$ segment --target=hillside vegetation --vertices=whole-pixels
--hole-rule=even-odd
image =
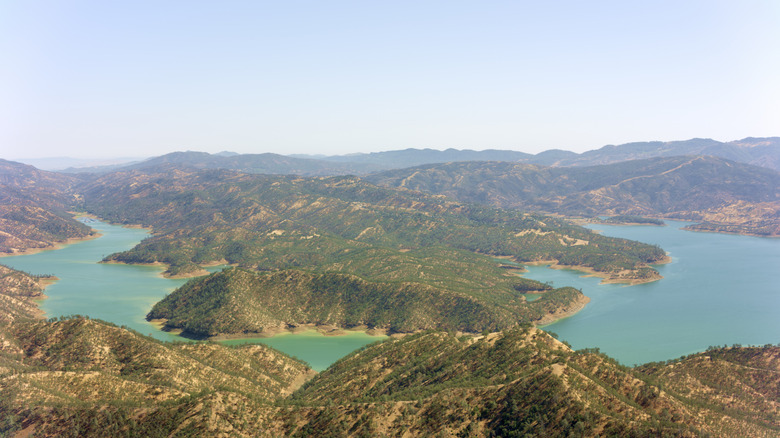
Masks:
[[[499,162],[452,163],[384,172],[366,177],[369,181],[382,185],[444,195],[462,202],[472,202],[499,207],[554,213],[570,216],[627,215],[650,216],[703,221],[701,229],[771,236],[780,234],[780,172],[710,157],[673,157],[632,161],[599,166],[567,168],[552,168],[523,164]]]
[[[590,267],[611,280],[656,279],[658,274],[647,265],[664,259],[664,252],[656,246],[603,236],[554,218],[451,202],[440,197],[374,186],[354,177],[315,178],[275,177],[240,174],[224,171],[190,171],[173,168],[162,168],[152,172],[115,173],[99,179],[84,189],[85,209],[110,221],[153,227],[154,235],[129,251],[113,255],[108,259],[130,263],[162,262],[170,265],[169,274],[194,272],[199,264],[221,260],[260,270],[294,268],[340,271],[363,276],[372,280],[415,281],[438,286],[443,282],[472,284],[477,289],[492,288],[496,280],[485,283],[470,280],[491,256],[510,257],[517,261],[555,260],[564,265]]]
[[[165,319],[167,329],[182,329],[187,336],[207,337],[225,334],[244,334],[269,332],[305,324],[348,328],[360,326],[386,330],[391,333],[420,331],[424,329],[457,330],[470,332],[493,331],[525,322],[539,322],[566,311],[578,310],[588,300],[573,288],[552,289],[548,286],[531,281],[519,281],[512,291],[496,290],[495,294],[456,293],[417,283],[395,282],[370,282],[355,276],[337,273],[316,273],[293,270],[259,273],[233,267],[211,276],[192,280],[156,304],[148,315],[148,319]],[[540,290],[545,292],[542,298],[526,304],[522,292]]]
[[[656,436],[773,437],[780,431],[780,347],[724,347],[662,363],[626,368],[594,349],[574,352],[543,331],[526,326],[480,336],[457,336],[452,332],[428,331],[367,346],[338,361],[319,376],[303,364],[263,345],[232,347],[206,343],[178,344],[163,343],[120,327],[79,316],[46,321],[24,316],[0,321],[0,436],[84,437],[183,436],[279,437],[330,436],[453,436],[476,437],[507,436]],[[4,270],[14,280],[0,282],[0,297],[38,291],[33,279],[20,271]],[[22,301],[4,301],[7,310]]]
[[[38,170],[31,166],[0,159],[0,254],[11,254],[33,249],[52,248],[56,243],[71,239],[88,237],[91,233],[90,228],[72,218],[66,211],[74,202],[78,202],[78,197],[74,195],[75,186],[81,181],[76,177]]]
[[[34,300],[43,298],[43,286],[39,277],[34,277],[28,274],[0,264],[0,324],[9,324],[18,319],[30,319],[38,316],[40,312]]]
[[[57,321],[15,322],[10,328],[11,337],[0,349],[0,435],[29,434],[36,436],[265,436],[471,436],[475,437],[540,435],[547,436],[775,436],[780,427],[776,394],[780,350],[776,347],[745,349],[721,349],[691,356],[649,371],[628,369],[595,352],[573,352],[538,329],[520,328],[479,337],[457,337],[445,332],[426,332],[371,345],[346,357],[296,391],[313,373],[301,364],[261,345],[232,348],[211,344],[168,345],[98,321],[76,318]],[[677,391],[678,369],[695,376],[708,375],[709,386],[695,387],[692,394]],[[749,386],[750,392],[733,391],[740,384]],[[730,388],[717,385],[722,381],[734,382]],[[707,360],[716,362],[714,366],[701,366]]]

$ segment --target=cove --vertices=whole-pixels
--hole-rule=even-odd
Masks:
[[[164,269],[159,266],[150,266],[98,263],[107,255],[131,248],[150,235],[147,229],[128,228],[87,218],[81,220],[100,233],[100,237],[71,244],[61,248],[32,254],[2,257],[0,263],[32,274],[43,275],[51,274],[59,278],[57,282],[47,286],[44,292],[47,297],[39,303],[47,318],[79,314],[103,320],[129,328],[162,341],[190,341],[185,338],[160,330],[153,324],[145,320],[145,316],[156,302],[185,283],[189,279],[168,279],[160,276]],[[305,333],[297,334],[283,334],[270,338],[256,338],[249,340],[234,340],[225,343],[252,342],[261,342],[307,362],[317,371],[323,370],[333,362],[362,346],[385,338],[360,332],[349,332],[343,336],[317,336]],[[207,267],[208,271],[215,272],[222,267]]]
[[[581,289],[592,300],[584,309],[571,317],[547,325],[544,329],[556,333],[576,349],[597,347],[603,352],[627,365],[666,360],[705,350],[708,346],[777,344],[780,339],[780,239],[686,231],[681,229],[690,222],[666,221],[667,226],[619,226],[598,224],[587,226],[604,234],[660,245],[672,258],[672,263],[655,266],[664,278],[656,282],[630,286],[600,283],[599,278],[585,277],[578,271],[549,269],[544,266],[528,266],[526,277],[541,281],[552,281],[556,287],[571,286]]]
[[[297,358],[305,361],[316,371],[320,372],[344,356],[355,350],[371,343],[380,341],[389,338],[384,335],[373,336],[361,331],[346,331],[342,334],[334,336],[327,336],[315,330],[292,333],[280,333],[268,338],[243,338],[219,341],[222,345],[240,345],[250,343],[262,343]]]

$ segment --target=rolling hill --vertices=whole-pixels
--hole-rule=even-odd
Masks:
[[[547,150],[534,155],[518,151],[489,149],[480,151],[449,149],[443,151],[431,149],[410,149],[332,156],[299,156],[313,159],[344,163],[358,163],[378,166],[385,170],[399,169],[424,165],[469,161],[498,161],[517,162],[554,167],[572,167],[601,165],[643,159],[679,156],[713,156],[737,162],[764,167],[780,171],[780,137],[758,138],[749,137],[744,139],[728,142],[721,142],[710,139],[693,139],[682,141],[662,141],[636,142],[618,145],[610,145],[580,153],[557,149]]]
[[[6,329],[10,335],[0,348],[0,433],[5,435],[64,436],[292,436],[513,436],[521,434],[552,436],[751,436],[775,436],[780,427],[777,414],[778,346],[716,349],[650,368],[629,369],[594,351],[573,352],[540,330],[526,327],[472,338],[444,332],[426,332],[375,344],[349,355],[301,387],[314,374],[302,364],[262,345],[232,348],[211,344],[162,344],[123,329],[83,318],[17,323]]]
[[[0,159],[0,253],[12,254],[32,249],[42,249],[51,248],[58,242],[86,237],[91,234],[90,228],[72,218],[66,210],[79,201],[74,188],[82,181],[77,177],[39,170],[31,166]]]
[[[108,171],[122,171],[154,168],[163,165],[173,165],[181,167],[197,169],[225,169],[254,174],[267,174],[313,176],[324,176],[358,174],[364,174],[383,169],[386,167],[365,163],[341,162],[292,157],[272,153],[252,154],[211,154],[204,152],[185,151],[187,152],[175,152],[120,167],[107,168]]]
[[[384,172],[367,176],[367,180],[379,185],[403,188],[446,196],[462,202],[474,202],[498,207],[555,213],[569,216],[628,215],[662,217],[701,221],[715,230],[723,231],[735,229],[743,233],[772,236],[780,234],[780,172],[712,157],[696,156],[646,159],[606,165],[569,168],[545,167],[526,164],[497,162],[448,163]]]
[[[318,273],[290,270],[260,273],[232,267],[207,277],[192,280],[153,306],[146,318],[165,320],[165,329],[181,329],[185,336],[200,338],[227,335],[273,334],[295,326],[310,325],[346,328],[361,327],[384,330],[389,333],[405,333],[428,329],[475,332],[500,330],[525,322],[540,322],[581,308],[588,300],[572,287],[557,289],[529,280],[516,284],[516,290],[509,292],[497,288],[490,296],[464,292],[459,293],[414,282],[371,282],[356,276],[330,272]],[[542,297],[527,303],[522,294],[530,291],[543,293]]]

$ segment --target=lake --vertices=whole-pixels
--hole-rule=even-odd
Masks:
[[[1,257],[0,263],[16,269],[39,275],[51,274],[57,276],[60,280],[46,287],[45,293],[48,298],[40,302],[40,307],[46,314],[46,318],[79,314],[125,326],[146,335],[165,341],[188,341],[184,338],[161,330],[144,319],[152,306],[166,295],[185,283],[189,279],[168,279],[160,276],[164,269],[159,266],[147,266],[98,263],[107,255],[131,248],[149,235],[148,229],[128,228],[86,218],[81,220],[102,234],[101,237],[68,245],[61,249],[40,252],[35,254]],[[324,336],[318,333],[284,334],[269,338],[257,338],[252,341],[266,344],[309,363],[315,370],[320,371],[347,354],[365,345],[386,338],[382,336],[371,336],[361,332],[349,332],[343,336]],[[208,267],[213,273],[222,267]]]
[[[542,281],[552,281],[556,287],[567,285],[582,289],[591,300],[584,310],[571,317],[545,327],[576,348],[596,347],[627,365],[670,359],[706,349],[710,345],[780,343],[780,239],[689,232],[679,229],[688,223],[668,221],[668,227],[591,225],[605,234],[658,244],[670,253],[673,262],[656,267],[665,278],[656,282],[633,286],[601,285],[599,279],[572,270],[554,270],[541,266],[529,266],[527,277]],[[160,330],[144,318],[154,304],[188,280],[162,278],[162,267],[97,263],[106,255],[131,248],[150,234],[146,230],[119,226],[83,219],[103,235],[98,238],[69,245],[61,249],[0,259],[0,263],[35,274],[54,274],[61,280],[46,288],[47,299],[40,304],[47,317],[80,314],[112,322],[165,341],[186,339]],[[333,337],[312,331],[250,340],[263,343],[306,361],[319,371],[355,349],[384,338],[355,332]],[[224,343],[240,343],[248,340],[231,340]]]
[[[751,345],[777,344],[780,340],[780,239],[684,231],[680,229],[689,222],[667,221],[667,226],[618,226],[597,224],[588,226],[610,236],[621,237],[659,245],[672,257],[672,263],[655,266],[664,278],[656,282],[632,286],[601,284],[598,278],[582,276],[580,272],[569,270],[554,270],[541,266],[528,266],[526,277],[542,281],[552,281],[555,287],[568,285],[581,289],[591,300],[585,309],[573,316],[544,327],[572,345],[575,349],[597,347],[603,352],[627,365],[670,359],[705,350],[710,345]]]

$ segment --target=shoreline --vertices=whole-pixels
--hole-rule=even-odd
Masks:
[[[665,223],[661,224],[650,223],[628,222],[612,222],[592,220],[582,220],[581,223],[584,224],[613,225],[611,226],[649,226],[664,227],[669,225]]]
[[[389,337],[394,335],[388,335],[386,329],[370,328],[362,326],[347,328],[340,327],[332,325],[310,324],[301,324],[290,327],[275,327],[266,329],[262,332],[253,334],[244,333],[240,334],[221,334],[207,338],[207,340],[217,342],[221,341],[260,338],[272,338],[279,335],[298,334],[315,331],[326,337],[332,337],[345,336],[351,333],[365,333],[366,335],[378,337],[383,336]]]
[[[214,261],[199,265],[201,269],[173,275],[165,273],[169,265],[159,261],[151,263],[127,263],[122,261],[113,260],[101,261],[97,263],[108,264],[112,264],[132,266],[147,266],[163,268],[163,271],[159,273],[160,277],[167,279],[180,279],[201,277],[212,273],[203,268],[222,265],[231,266],[235,266],[230,264],[225,259],[225,263],[220,263],[220,261]]]
[[[377,328],[369,328],[366,326],[359,326],[347,328],[340,327],[328,324],[318,324],[309,323],[305,324],[272,327],[266,328],[262,332],[250,333],[230,333],[220,334],[202,339],[205,341],[212,341],[216,342],[234,340],[262,338],[270,338],[280,335],[306,333],[304,332],[315,331],[326,337],[344,336],[353,333],[364,333],[370,336],[381,337],[379,336],[394,337],[398,337],[406,335],[408,333],[398,333],[388,334],[387,329]],[[163,329],[168,319],[153,319],[147,321],[160,330],[169,333],[180,336],[183,330],[178,328],[167,330]]]
[[[776,239],[780,238],[780,234],[773,234],[769,235],[752,233],[748,232],[733,232],[721,230],[707,229],[701,229],[689,228],[693,226],[700,225],[702,224],[693,224],[681,228],[681,230],[692,232],[706,233],[721,234],[730,235],[745,236],[763,238],[772,239]]]
[[[565,308],[562,310],[547,314],[537,321],[533,322],[536,327],[547,326],[572,316],[584,309],[591,300],[588,296],[581,293],[577,300],[571,303],[571,308]]]
[[[102,260],[97,263],[114,264],[118,264],[142,266],[153,266],[162,267],[163,271],[159,274],[162,278],[171,279],[176,279],[193,278],[208,275],[211,273],[203,268],[213,266],[226,265],[235,266],[229,264],[227,260],[223,259],[214,261],[199,265],[200,269],[184,273],[171,275],[165,273],[168,269],[170,265],[158,261],[151,263],[129,263],[113,260],[104,261]],[[74,218],[85,217],[116,226],[120,226],[124,228],[137,229],[145,229],[152,235],[152,229],[139,224],[126,224],[110,222],[95,215],[87,213],[69,212],[74,214]],[[96,238],[103,235],[95,230],[95,236],[89,238]],[[60,249],[58,248],[50,248],[53,249]]]
[[[559,265],[557,260],[540,260],[542,261],[522,262],[524,265],[539,266],[547,265],[549,269],[563,270],[567,269],[582,272],[584,277],[596,277],[602,279],[600,284],[625,284],[629,286],[653,282],[664,278],[659,274],[651,278],[613,278],[612,274],[596,271],[590,267],[579,265]],[[667,254],[663,259],[649,266],[671,263],[672,259]]]
[[[62,241],[53,242],[48,246],[44,247],[28,248],[10,253],[0,253],[0,258],[7,257],[37,254],[42,252],[62,249],[73,244],[95,239],[101,237],[103,234],[95,230],[92,233],[84,237],[79,237],[69,238]]]
[[[700,229],[692,228],[709,222],[700,219],[700,220],[685,219],[676,217],[655,217],[658,219],[666,221],[672,221],[693,222],[679,229],[692,232],[701,232],[721,234],[746,236],[775,239],[780,237],[780,233],[774,234],[760,234],[749,231],[729,231],[714,229]],[[661,225],[646,223],[612,223],[604,221],[581,218],[567,218],[577,225],[594,224],[616,226],[668,226],[669,224],[665,223]],[[743,225],[735,223],[732,224],[727,223],[723,224],[712,224],[725,227],[739,227]]]

